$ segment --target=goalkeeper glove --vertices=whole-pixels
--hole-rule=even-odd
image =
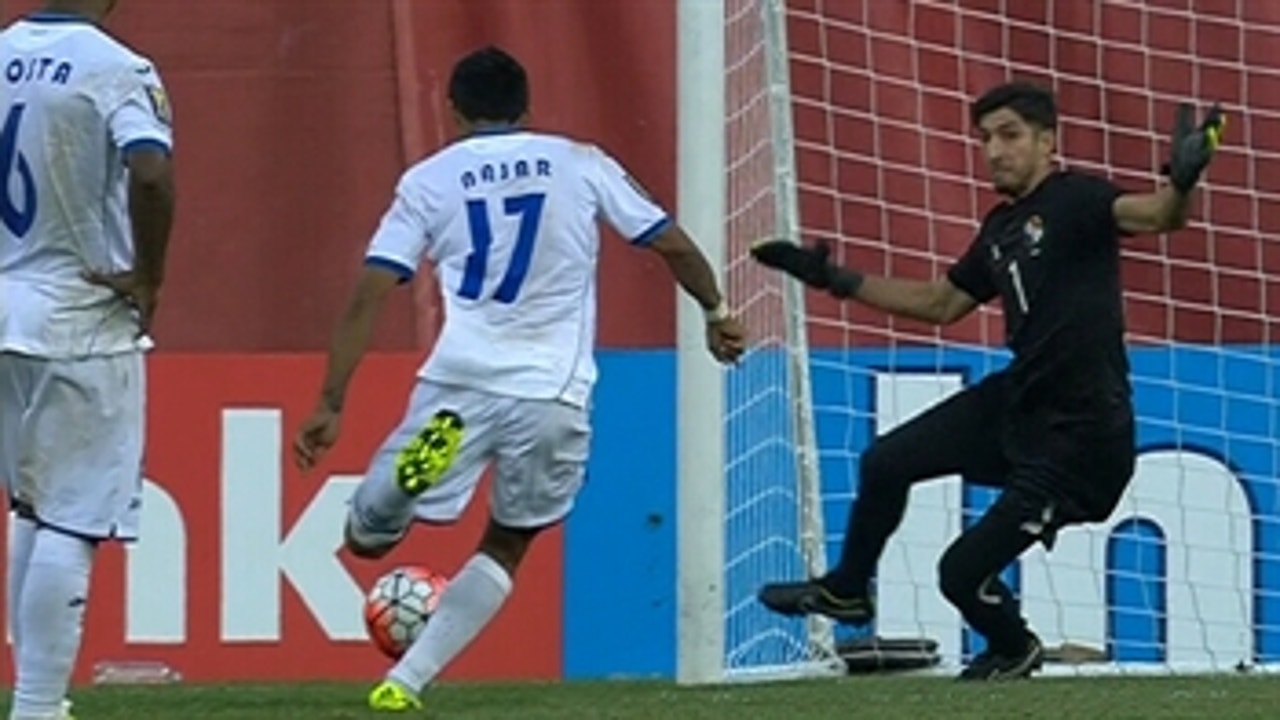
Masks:
[[[1193,109],[1188,103],[1181,103],[1176,110],[1169,161],[1163,166],[1162,173],[1169,176],[1172,186],[1184,196],[1193,189],[1218,147],[1226,124],[1226,118],[1217,104],[1211,108],[1198,128],[1194,127]]]
[[[786,240],[767,240],[758,242],[751,249],[752,256],[763,265],[784,271],[813,288],[826,290],[835,297],[844,299],[854,295],[863,282],[863,275],[855,271],[840,268],[829,261],[830,249],[826,242],[819,241],[811,247],[805,247]]]

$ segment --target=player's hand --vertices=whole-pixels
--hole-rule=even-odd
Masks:
[[[159,301],[159,284],[144,280],[132,271],[109,273],[97,271],[86,271],[82,276],[89,283],[110,289],[129,303],[137,312],[139,327],[139,337],[149,335],[152,323]]]
[[[737,362],[746,349],[746,330],[734,317],[729,317],[723,320],[707,323],[706,329],[707,343],[708,350],[717,361],[724,364],[731,364]]]
[[[772,239],[758,242],[751,249],[752,257],[765,266],[784,271],[808,285],[818,289],[826,289],[830,287],[834,270],[829,261],[830,249],[827,243],[820,241],[811,247],[807,247],[785,240]]]
[[[323,406],[315,410],[300,427],[293,442],[293,451],[296,467],[306,472],[315,466],[326,451],[336,443],[340,430],[340,414]]]
[[[1194,125],[1194,110],[1189,103],[1180,103],[1176,110],[1169,161],[1161,170],[1170,177],[1171,184],[1182,194],[1187,194],[1193,189],[1219,146],[1226,123],[1226,117],[1216,103],[1208,112],[1197,129]]]
[[[805,247],[786,240],[768,240],[757,242],[751,249],[752,256],[763,265],[784,271],[811,287],[826,290],[834,297],[843,299],[855,296],[865,277],[860,272],[838,266],[830,261],[830,247],[825,241],[819,240],[811,247]]]

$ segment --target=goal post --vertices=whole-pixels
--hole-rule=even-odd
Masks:
[[[830,625],[823,620],[796,621],[773,617],[754,601],[761,582],[823,573],[825,562],[802,287],[788,278],[753,267],[746,255],[751,243],[765,237],[797,238],[799,229],[786,53],[771,50],[785,47],[785,9],[781,0],[682,0],[678,4],[678,94],[679,214],[716,267],[725,267],[725,286],[735,311],[747,326],[753,348],[726,377],[706,359],[702,313],[685,299],[678,310],[679,576],[677,679],[687,684],[827,673],[840,669]]]
[[[840,261],[872,273],[921,279],[941,276],[969,243],[983,213],[995,202],[968,125],[968,103],[988,86],[1014,78],[1038,80],[1058,93],[1060,154],[1068,166],[1106,176],[1130,191],[1156,188],[1176,101],[1221,102],[1229,119],[1227,137],[1198,193],[1189,227],[1172,235],[1125,240],[1123,277],[1140,456],[1130,489],[1107,522],[1062,532],[1052,553],[1036,547],[1005,572],[1034,628],[1054,651],[1052,671],[1070,673],[1271,670],[1280,658],[1280,384],[1280,250],[1280,58],[1280,3],[1232,0],[1137,3],[1126,0],[679,0],[679,215],[723,273],[731,305],[751,333],[752,348],[739,366],[722,372],[705,357],[699,309],[682,299],[679,320],[679,680],[690,683],[805,674],[833,669],[849,631],[772,616],[754,598],[761,583],[818,574],[839,548],[862,454],[873,438],[1008,363],[999,311],[990,306],[943,330],[900,320],[811,292],[749,260],[750,243],[762,237],[831,241]],[[954,476],[920,486],[878,569],[876,636],[932,640],[948,667],[983,648],[937,591],[936,562],[948,543],[991,503],[992,493]]]
[[[677,304],[677,616],[677,681],[683,684],[708,684],[724,679],[724,544],[719,520],[725,513],[724,472],[725,460],[723,422],[725,408],[722,371],[705,355],[705,316],[696,303],[678,291]],[[679,0],[677,4],[677,218],[703,250],[714,269],[724,263],[724,82],[723,0]]]

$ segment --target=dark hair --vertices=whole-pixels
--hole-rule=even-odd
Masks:
[[[1055,129],[1057,125],[1057,111],[1055,99],[1052,91],[1041,86],[1027,81],[1013,81],[995,87],[987,91],[971,105],[971,121],[976,127],[984,116],[1003,108],[1008,108],[1018,115],[1026,122],[1041,129]]]
[[[468,121],[514,122],[527,112],[529,103],[529,89],[526,71],[514,57],[497,47],[489,46],[466,55],[454,65],[449,86],[449,98],[458,112]]]

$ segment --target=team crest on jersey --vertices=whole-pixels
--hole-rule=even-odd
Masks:
[[[156,118],[166,125],[172,125],[172,112],[170,103],[166,92],[162,87],[148,85],[146,89],[147,94]]]
[[[1041,250],[1041,242],[1045,231],[1043,219],[1038,215],[1033,215],[1024,223],[1023,232],[1032,256],[1038,255]]]

